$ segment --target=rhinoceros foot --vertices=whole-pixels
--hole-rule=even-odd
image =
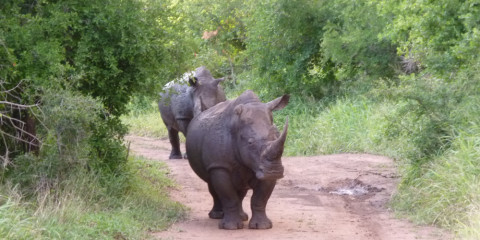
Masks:
[[[249,228],[252,229],[268,229],[272,228],[272,222],[266,217],[257,217],[253,216],[249,223]]]
[[[247,221],[248,219],[248,214],[243,211],[241,211],[240,214],[240,216],[243,221]]]
[[[180,154],[175,154],[171,153],[169,157],[169,159],[183,159],[183,156]]]
[[[208,216],[212,219],[222,219],[224,215],[223,211],[217,211],[211,210],[208,215],[210,215]]]
[[[239,218],[234,220],[229,220],[225,218],[224,218],[220,221],[219,226],[219,228],[222,229],[233,230],[242,229],[244,226],[242,219]]]
[[[224,216],[222,220],[220,220],[219,227],[221,229],[234,230],[238,229],[242,229],[244,226],[244,224],[241,216],[237,213],[238,214],[233,213],[227,214],[224,213]]]
[[[221,219],[225,216],[224,215],[223,211],[217,211],[211,210],[208,215],[212,219]],[[243,221],[247,221],[249,216],[248,215],[248,214],[242,211],[240,213],[240,217],[242,220]]]

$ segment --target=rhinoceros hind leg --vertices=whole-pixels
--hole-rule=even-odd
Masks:
[[[210,212],[209,213],[209,217],[213,219],[222,219],[224,216],[224,214],[221,202],[217,194],[214,189],[213,185],[210,183],[208,183],[208,188],[211,195],[214,203],[212,208]]]
[[[241,219],[244,221],[248,221],[249,216],[248,215],[248,214],[243,211],[241,211],[240,214]]]
[[[240,204],[240,213],[239,211],[240,217],[241,217],[243,221],[247,221],[249,217],[248,215],[243,209],[242,205]],[[240,199],[240,203],[244,202],[243,201],[243,200],[245,197],[247,193],[248,189],[246,189],[238,191],[239,199]]]
[[[182,155],[178,155],[178,154],[171,153],[169,157],[169,159],[183,159]]]
[[[183,158],[180,150],[180,143],[179,139],[178,130],[174,129],[170,127],[168,130],[169,138],[172,148],[169,158],[170,159],[181,159]]]

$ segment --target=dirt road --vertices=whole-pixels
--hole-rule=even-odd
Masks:
[[[268,230],[256,230],[246,229],[230,231],[218,229],[218,220],[209,219],[207,214],[212,205],[212,200],[208,192],[206,184],[191,170],[187,160],[168,160],[170,146],[167,139],[158,139],[132,136],[128,136],[127,141],[131,142],[131,151],[135,154],[151,159],[166,162],[170,168],[173,176],[180,187],[170,193],[172,198],[182,203],[191,209],[186,220],[175,224],[166,231],[154,233],[153,236],[159,239],[208,239],[212,240],[241,239],[299,239],[303,240],[316,239],[344,239],[348,240],[377,239],[452,239],[451,235],[434,227],[416,226],[405,220],[395,219],[387,204],[395,188],[398,180],[393,161],[385,157],[366,154],[343,154],[307,157],[284,157],[285,177],[279,180],[267,206],[267,214],[273,223],[273,228]],[[251,190],[244,201],[244,209],[251,216],[249,203]]]

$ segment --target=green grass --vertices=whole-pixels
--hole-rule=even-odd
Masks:
[[[332,102],[325,102],[293,98],[290,104],[284,109],[275,114],[275,123],[280,126],[286,117],[289,116],[289,129],[285,152],[287,156],[328,154],[348,152],[377,153],[387,155],[396,159],[402,159],[410,152],[414,151],[414,146],[408,142],[408,134],[404,132],[399,134],[395,137],[388,137],[390,128],[389,119],[397,115],[396,110],[399,105],[391,102],[376,102],[363,98],[352,99],[348,98],[342,98]]]
[[[394,198],[393,205],[396,209],[408,214],[409,218],[420,223],[433,223],[455,231],[463,238],[470,239],[480,239],[480,212],[479,210],[480,202],[480,129],[479,125],[472,124],[468,132],[461,131],[453,143],[453,147],[444,154],[433,160],[426,166],[419,171],[422,171],[421,177],[408,181],[402,182],[399,193]],[[408,169],[405,171],[418,171],[418,169]],[[412,168],[412,166],[407,166],[407,168]]]
[[[472,204],[468,206],[467,218],[467,222],[459,222],[458,225],[458,235],[463,239],[473,240],[477,240],[480,239],[480,199],[478,199],[478,194],[476,197],[476,203]]]
[[[165,165],[159,162],[138,158],[130,158],[127,167],[128,174],[121,179],[117,177],[110,180],[112,184],[119,180],[125,184],[122,192],[113,193],[109,191],[99,183],[100,179],[93,175],[87,176],[82,173],[72,177],[62,190],[52,190],[38,195],[37,199],[23,199],[19,191],[7,184],[0,189],[0,239],[144,239],[149,238],[148,232],[162,230],[166,228],[173,222],[184,216],[185,210],[183,206],[170,200],[167,195],[167,190],[176,185],[166,176],[168,171]]]
[[[152,104],[147,108],[142,111],[133,111],[129,114],[121,117],[122,122],[129,127],[129,133],[140,136],[157,137],[164,137],[168,136],[167,130],[162,120],[156,104]]]

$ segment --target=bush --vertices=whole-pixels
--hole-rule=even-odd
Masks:
[[[41,116],[41,127],[38,132],[38,137],[42,143],[42,147],[37,155],[30,154],[20,155],[15,158],[12,166],[6,169],[7,177],[21,188],[28,195],[35,194],[57,188],[59,184],[68,179],[73,172],[80,171],[105,171],[111,174],[123,165],[126,159],[126,154],[120,138],[114,133],[105,132],[105,127],[101,116],[103,112],[101,104],[92,98],[70,93],[65,91],[61,92],[45,91],[42,100],[41,112],[36,115]],[[109,159],[103,159],[106,155]]]
[[[316,93],[315,89],[324,83],[325,78],[307,85],[298,80],[307,73],[307,69],[313,60],[320,59],[320,45],[324,27],[329,16],[328,8],[324,6],[326,1],[293,1],[277,0],[279,1],[252,2],[255,6],[252,15],[247,21],[247,52],[252,69],[258,77],[255,82],[260,88],[256,87],[261,95],[267,94],[271,96],[279,92],[305,92],[309,95]],[[335,79],[327,79],[331,82]]]
[[[113,176],[106,182],[105,176],[81,170],[72,172],[67,180],[61,183],[61,187],[39,194],[37,199],[26,200],[20,191],[9,184],[1,185],[0,191],[0,237],[8,239],[146,239],[150,231],[157,231],[166,229],[171,223],[183,217],[185,213],[184,207],[168,199],[166,190],[175,186],[171,179],[166,176],[168,172],[164,163],[138,158],[130,158],[126,165],[122,175]],[[110,185],[121,186],[112,191]]]
[[[475,210],[480,192],[478,188],[480,182],[477,177],[480,173],[480,138],[478,137],[480,133],[480,126],[478,122],[471,126],[471,129],[467,132],[462,131],[456,136],[451,149],[446,154],[433,159],[421,167],[413,165],[406,169],[408,176],[411,171],[421,172],[417,177],[402,181],[399,192],[395,197],[393,202],[396,209],[412,213],[412,218],[418,222],[425,223],[434,223],[452,229],[458,229],[458,223],[468,226],[475,226],[477,222],[470,222],[479,216]]]
[[[480,98],[479,93],[480,85],[478,70],[479,65],[477,60],[469,68],[459,72],[454,82],[437,82],[428,91],[424,90],[420,96],[418,85],[411,88],[417,95],[414,99],[421,99],[415,102],[414,106],[424,106],[421,111],[412,111],[415,115],[427,120],[429,128],[423,128],[418,130],[416,135],[425,139],[426,144],[417,144],[426,156],[418,165],[415,161],[403,168],[404,175],[397,195],[394,199],[394,205],[397,209],[409,214],[412,219],[420,222],[433,223],[462,232],[469,239],[479,235],[476,230],[478,219],[478,197],[480,193],[478,189],[478,174],[480,174],[480,138],[480,123],[477,117],[480,113],[480,108],[478,104]],[[426,157],[427,149],[433,153]],[[433,138],[428,142],[428,136]]]

